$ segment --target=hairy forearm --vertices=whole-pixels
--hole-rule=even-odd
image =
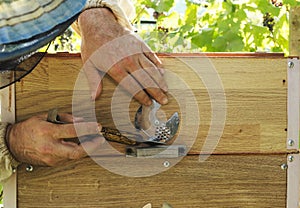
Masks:
[[[93,8],[85,11],[79,16],[78,21],[79,27],[81,32],[82,42],[82,50],[83,60],[87,60],[89,56],[99,47],[108,42],[116,38],[130,33],[130,31],[119,24],[110,9],[106,8]],[[93,42],[96,44],[90,44],[86,47],[86,42]],[[97,48],[93,48],[96,47],[97,45]]]

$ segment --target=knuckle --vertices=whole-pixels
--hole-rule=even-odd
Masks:
[[[115,77],[116,76],[120,76],[123,72],[123,70],[121,66],[119,65],[121,64],[115,64],[108,72],[109,75]]]
[[[140,99],[142,103],[147,104],[148,104],[150,100],[148,96],[144,96]]]
[[[43,145],[37,150],[43,155],[51,155],[53,152],[53,147],[49,145]]]
[[[43,160],[43,161],[46,165],[51,167],[56,166],[58,162],[53,158],[51,157],[45,157]]]
[[[42,138],[48,135],[50,135],[51,131],[49,127],[47,126],[40,126],[39,128],[33,129],[33,136],[36,136],[40,139],[44,139]]]
[[[69,154],[69,159],[76,160],[76,159],[80,159],[81,157],[80,151],[76,148],[71,152],[70,156]]]
[[[144,82],[142,83],[145,88],[151,88],[156,87],[155,84],[151,78],[147,77],[144,77],[146,78],[142,81]]]

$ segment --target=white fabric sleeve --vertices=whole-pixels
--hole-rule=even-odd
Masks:
[[[134,19],[136,14],[135,9],[131,1],[132,0],[87,0],[84,10],[92,8],[109,8],[113,13],[117,20],[119,24],[128,29],[132,31],[134,30],[130,22],[130,19]],[[77,20],[72,26],[75,31],[80,34],[80,30]]]
[[[9,150],[6,144],[6,137],[8,126],[11,124],[2,122],[0,124],[0,183],[4,182],[4,181],[10,177],[13,172],[17,167],[20,163],[15,160],[9,151]]]

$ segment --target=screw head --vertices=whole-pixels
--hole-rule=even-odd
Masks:
[[[290,61],[288,62],[288,66],[290,69],[294,68],[294,64],[295,66],[294,62]]]
[[[27,165],[26,170],[28,172],[32,172],[34,169],[32,165]]]
[[[155,120],[154,123],[157,127],[160,123],[159,120]]]
[[[166,161],[163,163],[164,167],[168,168],[170,166],[170,162],[168,161]]]
[[[281,167],[282,170],[287,170],[288,169],[288,165],[286,164],[282,164]]]
[[[295,143],[293,139],[289,139],[288,142],[289,147],[290,146],[294,146]]]
[[[288,158],[289,163],[290,162],[293,162],[294,160],[294,156],[290,155]]]

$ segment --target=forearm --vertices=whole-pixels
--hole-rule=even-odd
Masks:
[[[0,183],[4,181],[8,178],[10,177],[13,172],[14,168],[15,170],[18,165],[20,163],[16,161],[10,152],[6,141],[7,133],[9,125],[8,123],[0,123]]]
[[[136,14],[135,9],[130,0],[100,0],[102,1],[96,0],[87,0],[87,2],[83,12],[89,10],[97,9],[102,8],[108,8],[116,21],[120,24],[119,25],[132,31],[134,29],[133,28],[129,20],[134,18]],[[81,30],[78,24],[77,20],[72,26],[78,34],[81,34]],[[95,19],[95,21],[99,24],[105,20],[102,19]]]
[[[113,13],[109,9],[105,8],[96,8],[94,9],[90,9],[85,11],[79,16],[78,21],[79,27],[81,31],[82,41],[81,53],[83,57],[82,57],[84,61],[88,59],[93,52],[103,45],[117,38],[125,35],[130,33],[130,31],[119,24]],[[87,44],[85,43],[95,43],[93,44]]]
[[[105,43],[109,40],[110,40],[117,37],[115,36],[120,36],[124,34],[124,31],[128,31],[128,33],[131,32],[120,25],[114,15],[109,8],[96,8],[94,9],[86,10],[79,16],[78,21],[82,36],[82,38],[86,39],[87,38],[92,38],[90,37],[95,36],[97,37],[93,37],[98,40],[96,41],[103,40],[102,42]]]
[[[135,14],[134,8],[133,7],[130,1],[124,0],[100,0],[102,1],[96,0],[87,0],[86,7],[86,9],[93,8],[101,8],[99,7],[109,8],[112,12],[116,18],[120,25],[131,30],[132,28],[131,23],[130,25],[129,17]]]

